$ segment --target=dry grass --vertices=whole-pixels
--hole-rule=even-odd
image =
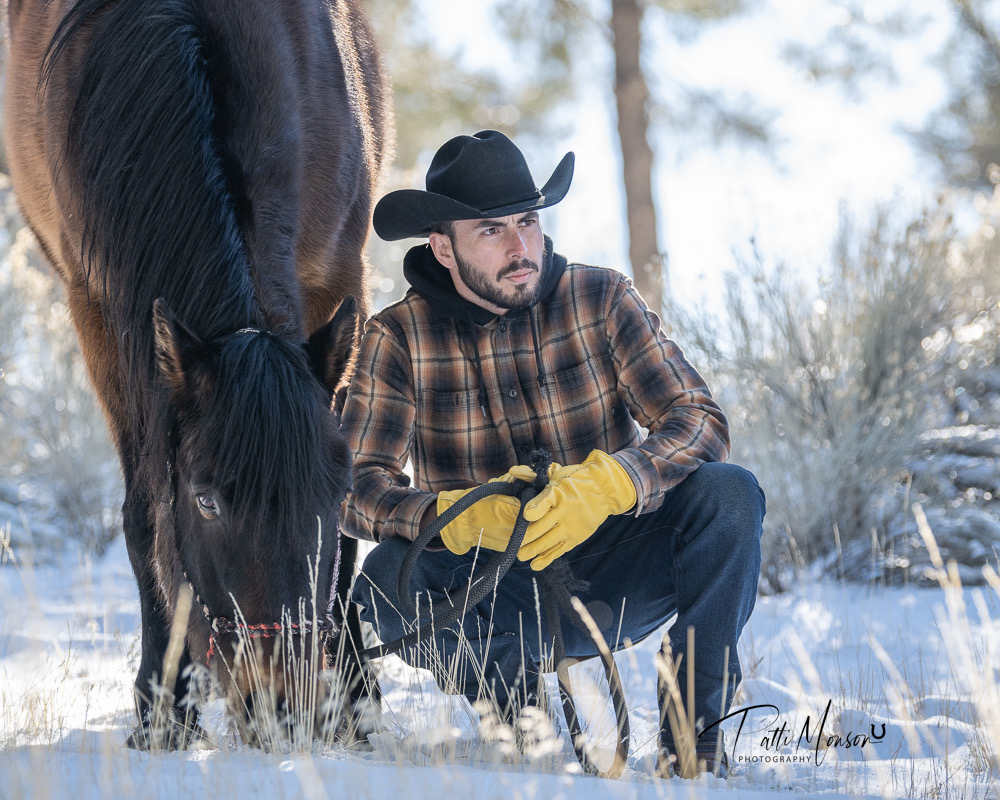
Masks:
[[[980,625],[992,629],[993,636],[989,638],[973,633],[962,585],[955,562],[945,564],[938,550],[933,533],[919,504],[915,504],[914,511],[919,531],[930,553],[945,600],[945,610],[939,622],[949,659],[960,682],[958,688],[961,694],[971,699],[976,711],[975,739],[972,751],[977,771],[1000,775],[1000,670],[1000,657],[996,648],[988,645],[997,643],[1000,632],[1000,619],[992,619],[983,591],[977,589],[972,595]],[[993,568],[987,567],[984,571],[987,583],[993,593],[1000,599],[1000,577]]]

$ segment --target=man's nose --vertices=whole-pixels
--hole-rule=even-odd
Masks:
[[[507,235],[507,254],[508,258],[519,258],[527,255],[527,249],[520,231],[516,226]]]

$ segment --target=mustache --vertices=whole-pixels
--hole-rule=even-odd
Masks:
[[[496,279],[499,282],[504,278],[509,275],[527,270],[538,272],[540,271],[539,265],[530,259],[519,259],[510,263],[499,272]]]

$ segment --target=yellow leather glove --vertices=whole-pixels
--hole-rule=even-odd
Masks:
[[[627,472],[613,457],[599,450],[593,450],[582,464],[562,467],[553,472],[545,489],[526,506],[524,516],[530,523],[517,556],[520,561],[530,561],[532,570],[540,570],[590,537],[609,516],[624,513],[633,508],[637,500],[636,490]]]
[[[502,551],[507,548],[520,507],[520,503],[517,498],[503,495],[492,495],[476,503],[443,528],[440,535],[446,547],[452,552],[460,555],[466,553],[476,544],[491,550]],[[437,512],[439,516],[462,497],[478,487],[440,492],[437,498]],[[511,471],[493,481],[512,483],[514,479]]]

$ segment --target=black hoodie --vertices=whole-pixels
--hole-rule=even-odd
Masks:
[[[467,321],[471,319],[476,325],[485,325],[498,315],[465,299],[459,294],[449,271],[437,261],[429,245],[419,245],[410,249],[404,258],[403,275],[412,287],[431,307],[434,313],[440,317]],[[543,301],[556,286],[567,265],[565,257],[553,253],[553,243],[546,235],[542,272],[542,284],[535,304]],[[508,316],[526,313],[529,309],[520,309],[515,311],[509,311]]]
[[[429,245],[419,245],[410,249],[404,258],[403,273],[413,290],[429,304],[433,313],[443,319],[452,319],[468,327],[475,351],[476,365],[479,382],[479,402],[485,418],[487,414],[486,392],[477,338],[474,331],[474,325],[483,326],[493,321],[498,315],[462,297],[458,292],[450,273],[435,257]],[[504,316],[510,319],[529,314],[535,355],[537,379],[540,391],[544,394],[546,378],[540,355],[536,321],[533,310],[535,306],[544,301],[557,285],[567,266],[566,258],[553,252],[553,241],[547,235],[544,239],[544,252],[540,287],[537,299],[530,307],[508,311]]]

